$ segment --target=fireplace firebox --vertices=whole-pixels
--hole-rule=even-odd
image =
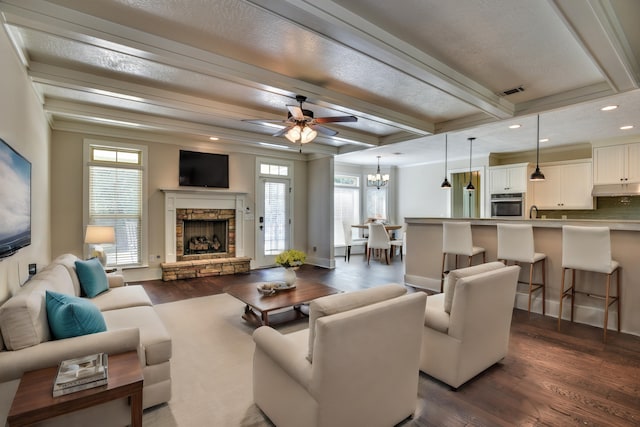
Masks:
[[[177,261],[235,257],[235,209],[176,209],[176,253]]]

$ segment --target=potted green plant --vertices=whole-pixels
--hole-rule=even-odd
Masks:
[[[285,275],[284,279],[285,283],[289,286],[294,286],[296,279],[296,275],[295,270],[305,262],[306,258],[306,254],[301,251],[293,249],[289,249],[277,255],[275,259],[275,263],[285,268]]]

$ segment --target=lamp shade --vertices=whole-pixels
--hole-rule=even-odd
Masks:
[[[115,243],[115,231],[114,227],[110,226],[106,226],[88,225],[86,229],[85,238],[85,243],[90,244],[98,244]]]

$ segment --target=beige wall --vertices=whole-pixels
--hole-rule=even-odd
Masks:
[[[164,194],[160,189],[171,188],[178,188],[178,162],[180,149],[187,149],[229,154],[230,191],[246,193],[246,205],[255,213],[256,157],[264,158],[269,156],[244,153],[216,144],[199,145],[187,142],[182,145],[159,142],[152,142],[123,138],[117,138],[59,131],[53,131],[53,139],[51,186],[52,201],[51,205],[52,241],[51,249],[53,256],[69,252],[82,256],[84,250],[83,239],[83,143],[86,139],[142,145],[148,148],[148,268],[126,270],[125,274],[126,280],[146,280],[160,277],[160,263],[164,261]],[[293,212],[294,216],[293,247],[307,250],[307,161],[294,159]],[[255,252],[255,219],[244,223],[244,241],[245,255],[254,258]]]
[[[311,263],[326,267],[333,267],[334,258],[333,237],[333,209],[334,205],[333,194],[334,164],[333,159],[327,157],[309,161],[309,174],[314,177],[308,181],[306,191],[308,195],[308,211],[309,225],[307,233],[307,245],[306,249]]]
[[[7,299],[28,278],[28,263],[36,263],[39,269],[43,267],[50,261],[49,166],[49,127],[38,99],[24,70],[3,29],[0,33],[0,90],[4,102],[0,103],[0,137],[12,147],[32,163],[31,223],[32,231],[32,245],[20,250],[15,254],[0,261],[0,301]]]

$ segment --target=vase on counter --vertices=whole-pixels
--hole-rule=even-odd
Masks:
[[[295,283],[297,278],[296,273],[294,268],[290,267],[289,268],[285,268],[284,279],[283,279],[285,283],[289,286],[293,286]]]

